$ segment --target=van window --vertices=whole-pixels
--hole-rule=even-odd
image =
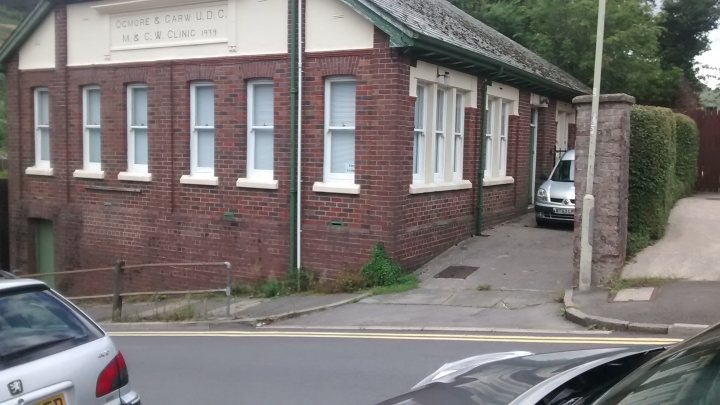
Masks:
[[[574,160],[561,160],[552,175],[551,180],[557,182],[574,182],[574,178],[575,164]]]

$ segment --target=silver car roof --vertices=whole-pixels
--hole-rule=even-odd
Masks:
[[[18,287],[35,286],[46,286],[43,282],[37,280],[24,278],[26,279],[19,278],[17,279],[6,279],[0,278],[0,291],[1,291]]]
[[[575,160],[575,151],[574,149],[570,149],[562,156],[561,160]]]

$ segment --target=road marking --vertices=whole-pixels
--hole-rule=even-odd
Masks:
[[[553,336],[490,335],[417,333],[357,333],[335,332],[283,331],[124,331],[122,332],[109,332],[110,336],[127,337],[239,337],[290,338],[320,338],[343,339],[368,339],[401,340],[450,341],[485,342],[536,343],[627,345],[667,345],[679,343],[682,339],[659,338],[605,337]]]

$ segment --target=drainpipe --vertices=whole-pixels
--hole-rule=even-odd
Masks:
[[[297,68],[297,141],[298,146],[297,151],[297,209],[296,213],[297,219],[296,237],[297,241],[296,252],[296,268],[302,267],[302,246],[301,242],[302,238],[302,166],[302,101],[303,57],[304,48],[303,44],[303,28],[304,24],[303,7],[303,0],[298,0],[298,31]]]
[[[289,249],[290,247],[288,269],[289,273],[297,269],[297,258],[296,254],[297,248],[297,204],[298,184],[296,175],[298,146],[297,141],[297,99],[298,93],[297,62],[298,40],[298,0],[291,0],[291,33],[290,56],[290,91],[291,95],[290,106],[290,142],[291,146],[290,155],[290,230]]]
[[[478,177],[476,184],[477,184],[476,218],[475,229],[475,235],[480,237],[483,227],[483,214],[484,212],[483,201],[485,155],[485,143],[484,139],[486,131],[486,127],[485,112],[487,100],[487,93],[488,79],[483,79],[481,89],[482,108],[480,111],[481,123],[478,130],[478,142],[479,164],[477,173]]]

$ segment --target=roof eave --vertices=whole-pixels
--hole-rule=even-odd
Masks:
[[[3,44],[0,48],[0,71],[4,72],[7,59],[21,46],[22,46],[34,31],[38,25],[42,23],[53,7],[52,3],[48,0],[41,0],[22,22],[17,26],[13,32]]]
[[[399,22],[379,7],[371,2],[360,0],[342,0],[346,5],[366,18],[377,27],[384,32],[390,37],[390,43],[392,47],[408,47],[413,46],[416,38],[418,38],[418,34],[413,30]]]
[[[500,81],[509,80],[535,91],[542,92],[562,98],[569,99],[579,95],[589,94],[589,91],[584,91],[560,84],[554,81],[541,77],[498,60],[484,56],[475,52],[426,36],[420,36],[415,42],[416,49],[442,54],[477,67],[477,72],[486,75],[489,79]]]

